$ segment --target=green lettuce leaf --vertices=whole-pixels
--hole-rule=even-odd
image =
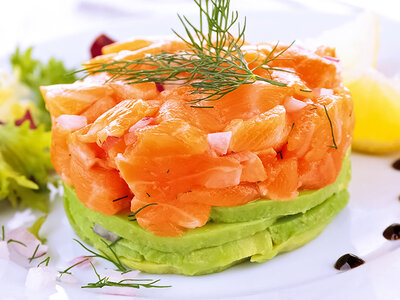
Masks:
[[[46,220],[47,219],[47,215],[46,215],[38,218],[32,226],[28,228],[28,231],[31,233],[39,240],[44,244],[46,243],[46,239],[39,236],[39,232],[43,224]]]
[[[49,172],[52,168],[49,152],[51,133],[46,131],[43,125],[34,130],[29,129],[29,123],[25,122],[20,126],[16,126],[11,122],[0,127],[0,199],[9,199],[13,206],[21,205],[27,207],[38,209],[44,212],[48,212],[48,192],[47,183],[49,179]]]
[[[40,110],[40,114],[38,119],[39,123],[45,125],[46,129],[50,129],[51,125],[51,121],[50,116],[45,107],[45,103],[40,91],[40,86],[64,83],[73,83],[77,79],[72,70],[69,70],[65,67],[63,62],[54,58],[50,58],[47,63],[44,63],[39,60],[32,58],[32,46],[24,52],[17,48],[15,52],[11,57],[11,63],[13,70],[19,74],[20,81],[29,87],[33,92],[37,105]]]

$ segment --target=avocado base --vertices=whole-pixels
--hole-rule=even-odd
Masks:
[[[278,254],[290,251],[302,246],[316,237],[346,205],[349,199],[349,195],[346,189],[350,178],[350,160],[348,156],[344,160],[342,170],[335,183],[316,191],[306,192],[295,199],[286,201],[259,200],[236,208],[217,208],[219,217],[213,218],[211,213],[211,219],[204,227],[189,230],[180,238],[156,236],[142,228],[135,222],[129,221],[127,216],[108,216],[86,208],[78,199],[72,187],[64,185],[64,204],[66,213],[73,228],[78,236],[84,241],[100,251],[112,256],[111,251],[104,242],[111,243],[93,232],[93,224],[98,224],[122,238],[112,246],[122,262],[129,267],[151,273],[174,273],[188,275],[200,275],[219,272],[245,260],[253,262],[263,262],[274,257]],[[237,209],[239,215],[234,214]],[[242,219],[237,222],[235,218]]]

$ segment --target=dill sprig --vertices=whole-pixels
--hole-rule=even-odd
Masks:
[[[133,212],[127,216],[130,218],[133,218],[128,221],[136,221],[136,215],[141,211],[147,207],[154,205],[157,205],[157,203],[149,203],[151,204],[147,204],[143,206],[134,212]],[[149,193],[148,196],[150,197]]]
[[[155,285],[161,280],[143,279],[124,279],[117,282],[113,281],[110,281],[108,276],[101,277],[92,263],[90,263],[98,279],[98,281],[93,283],[89,283],[85,286],[81,286],[81,288],[102,288],[107,286],[112,287],[126,287],[135,288],[139,289],[140,287],[149,288],[167,288],[172,286],[165,286]]]
[[[47,258],[40,262],[37,266],[38,267],[43,264],[45,264],[46,268],[48,266],[50,259],[50,257],[47,257]]]
[[[333,148],[337,150],[338,149],[335,139],[334,135],[333,126],[331,119],[328,113],[328,111],[326,107],[326,105],[323,105],[325,112],[326,115],[328,119],[330,126],[331,133],[332,137],[333,145],[330,145],[327,147],[332,148]]]
[[[24,243],[20,241],[12,239],[8,239],[10,240],[7,240],[7,244],[12,243],[16,243],[21,245],[25,247],[26,247],[28,246]]]
[[[89,258],[85,258],[87,259],[83,259],[83,260],[78,262],[74,264],[62,271],[58,271],[59,273],[59,278],[60,278],[65,274],[71,274],[70,270],[76,266],[77,266],[89,260]]]
[[[32,256],[29,258],[28,259],[29,263],[30,263],[35,259],[42,257],[42,256],[46,254],[44,253],[42,254],[36,257],[37,256],[35,256],[41,244],[38,244],[35,249]]]
[[[116,202],[127,198],[130,196],[127,195],[125,196],[123,196],[119,198],[112,200],[112,202]]]
[[[131,269],[129,269],[122,264],[119,258],[112,247],[111,246],[115,244],[107,244],[103,239],[102,241],[106,246],[112,253],[114,257],[114,258],[103,252],[102,254],[91,250],[84,245],[79,241],[75,239],[74,239],[77,243],[81,245],[84,249],[91,253],[93,255],[87,255],[84,257],[95,257],[104,259],[112,263],[116,267],[118,271],[123,272],[127,272]]]
[[[13,239],[8,239],[6,244],[15,243],[19,244],[25,247],[26,247],[28,246],[24,243],[20,241]],[[5,241],[5,228],[3,224],[1,229],[2,233],[2,239],[0,240]]]
[[[251,69],[249,65],[259,60],[259,56],[250,62],[246,61],[241,48],[245,42],[246,18],[242,26],[238,20],[239,16],[237,11],[230,11],[230,0],[194,0],[200,11],[199,27],[195,25],[185,16],[178,15],[186,33],[186,37],[173,30],[177,37],[187,44],[188,49],[177,53],[168,53],[164,52],[129,61],[118,60],[107,63],[93,63],[86,66],[84,70],[90,75],[105,72],[111,74],[110,80],[121,78],[129,84],[152,82],[159,84],[174,85],[185,85],[191,87],[191,94],[198,96],[191,101],[192,105],[201,101],[216,101],[244,84],[251,84],[257,81],[262,81],[285,88],[287,84],[272,79],[271,71],[278,71],[291,72],[284,69],[270,67],[269,63],[276,59],[290,47],[293,43],[288,47],[277,53],[278,43],[262,62]],[[269,78],[260,76],[253,73],[258,69],[263,69],[268,72]],[[237,24],[237,36],[232,35],[231,31]],[[212,108],[212,106],[191,105],[197,108]]]

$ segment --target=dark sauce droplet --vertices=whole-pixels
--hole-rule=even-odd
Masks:
[[[392,163],[392,167],[395,169],[400,171],[400,159],[396,160],[396,161]]]
[[[365,263],[365,261],[359,257],[353,254],[349,254],[351,253],[341,256],[336,262],[334,266],[336,268],[335,269],[343,271],[355,268]]]
[[[396,240],[400,239],[400,224],[396,223],[391,225],[384,230],[383,235],[387,240]]]

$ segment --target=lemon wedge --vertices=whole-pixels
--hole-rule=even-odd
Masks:
[[[340,26],[324,32],[318,37],[306,41],[306,44],[315,48],[321,45],[329,46],[336,49],[336,55],[341,61],[344,77],[354,76],[354,73],[358,72],[366,67],[376,67],[379,45],[379,24],[376,15],[370,12],[365,12],[360,14],[351,21]]]
[[[322,33],[319,37],[307,40],[305,44],[317,48],[320,44],[335,48],[337,57],[341,60],[343,81],[349,89],[353,98],[356,122],[353,137],[353,149],[364,152],[373,153],[386,153],[400,150],[400,80],[387,77],[375,69],[379,50],[379,23],[375,14],[368,12],[364,12],[348,23]]]
[[[360,151],[374,153],[379,153],[390,152],[400,150],[400,79],[389,79],[373,68],[369,68],[356,78],[350,79],[345,79],[345,85],[350,89],[354,104],[355,116],[356,120],[353,138],[353,149]]]

